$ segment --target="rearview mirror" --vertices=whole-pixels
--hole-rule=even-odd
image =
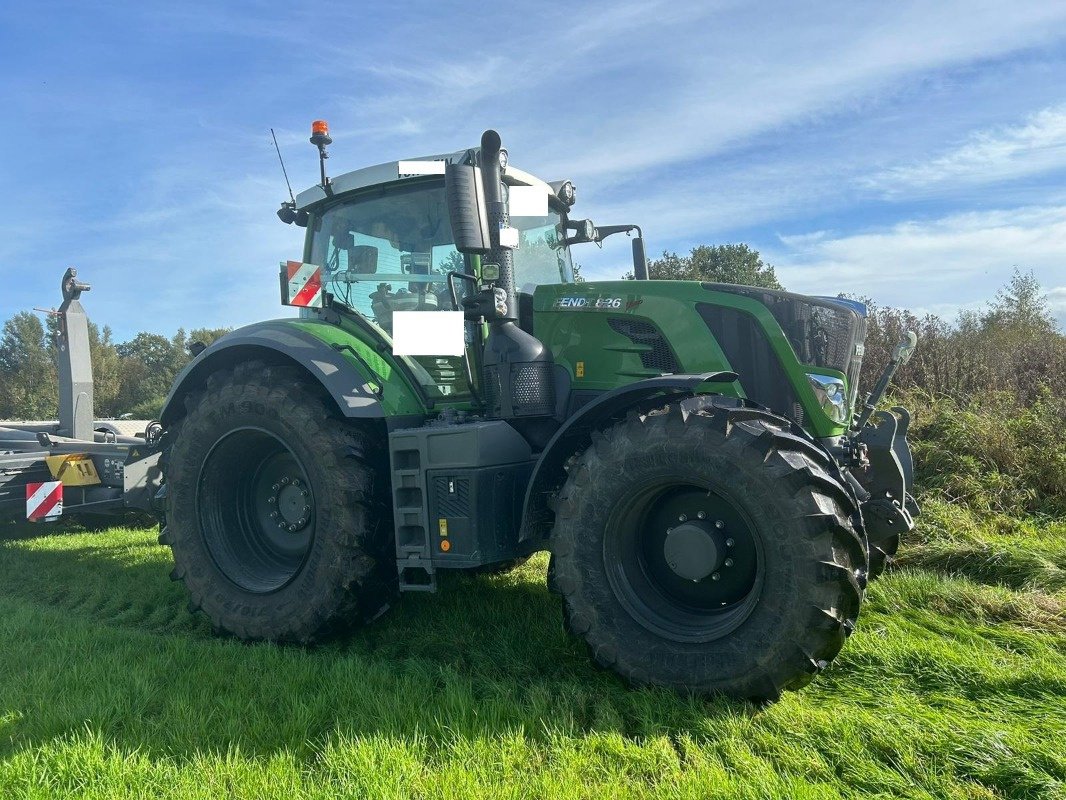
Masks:
[[[480,168],[471,165],[449,164],[445,166],[445,184],[446,196],[455,249],[463,254],[480,255],[487,254],[491,249],[491,244],[485,197]]]

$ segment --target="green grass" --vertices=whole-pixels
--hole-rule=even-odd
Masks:
[[[0,542],[0,798],[109,797],[251,798],[348,797],[719,797],[770,798],[901,797],[1066,797],[1066,523],[980,519],[955,506],[932,501],[898,568],[871,587],[857,632],[834,665],[811,686],[765,709],[729,700],[705,701],[623,686],[613,675],[592,668],[581,646],[562,634],[558,602],[544,588],[544,558],[500,579],[450,576],[437,596],[409,595],[373,626],[316,650],[239,643],[213,636],[204,618],[188,613],[182,588],[168,580],[169,554],[147,529],[26,536]]]

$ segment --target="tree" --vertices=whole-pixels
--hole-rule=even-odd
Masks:
[[[40,319],[30,312],[19,312],[6,322],[0,335],[0,418],[35,419],[54,419],[58,414],[58,395],[56,366],[48,343],[45,328]]]
[[[1057,326],[1040,283],[1032,272],[1024,273],[1015,268],[1009,283],[997,291],[996,298],[990,303],[987,312],[981,317],[981,324],[987,328],[997,328],[1033,336],[1049,335],[1056,332]]]
[[[121,388],[121,358],[115,344],[112,340],[112,330],[106,325],[102,330],[95,324],[89,321],[88,326],[90,355],[93,370],[94,386],[94,399],[95,413],[97,417],[112,417],[120,414],[115,405]]]
[[[776,277],[774,267],[763,262],[758,251],[752,250],[744,243],[711,246],[703,245],[693,248],[689,255],[683,256],[670,252],[664,252],[661,258],[649,261],[649,275],[652,279],[669,280],[689,280],[747,285],[773,289],[783,289]],[[627,278],[634,277],[630,273]]]
[[[196,328],[189,331],[188,338],[188,343],[200,342],[206,346],[209,346],[224,335],[232,331],[232,327],[223,327],[219,328]]]
[[[145,409],[153,409],[161,405],[176,374],[188,359],[188,355],[183,352],[185,333],[182,329],[171,340],[161,335],[144,332],[139,333],[131,340],[118,345],[117,350],[120,357],[121,385],[116,402],[118,413],[143,413]]]

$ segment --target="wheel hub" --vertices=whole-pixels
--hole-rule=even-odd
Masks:
[[[311,510],[311,500],[309,492],[306,487],[302,486],[298,478],[284,477],[280,483],[273,485],[273,493],[267,502],[276,507],[278,513],[279,527],[283,526],[291,532],[302,530],[308,524]]]
[[[246,427],[233,430],[219,439],[206,458],[201,472],[198,500],[202,535],[215,563],[227,579],[249,592],[268,593],[280,589],[297,575],[311,550],[316,530],[314,494],[301,464],[289,447],[274,434],[260,428]]]
[[[668,530],[663,546],[664,555],[667,564],[676,575],[687,580],[698,582],[716,573],[725,560],[725,537],[711,524],[701,521],[689,521]]]

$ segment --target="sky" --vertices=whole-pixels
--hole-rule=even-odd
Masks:
[[[53,2],[0,7],[0,183],[7,201],[0,222],[0,321],[19,310],[58,304],[60,275],[70,265],[94,288],[83,300],[92,318],[123,340],[138,332],[239,325],[288,314],[278,303],[277,262],[301,256],[302,230],[279,222],[274,213],[287,194],[268,129],[275,129],[296,192],[317,182],[317,159],[308,139],[312,119],[328,119],[335,140],[328,165],[334,175],[367,165],[474,146],[486,127],[499,130],[514,164],[547,180],[571,178],[579,191],[574,216],[643,226],[650,256],[704,244],[744,242],[761,252],[788,290],[816,294],[854,293],[893,306],[952,317],[964,309],[980,310],[1017,268],[1034,272],[1066,329],[1066,3],[1058,2],[728,2],[446,2]],[[630,250],[623,236],[574,249],[586,279],[616,279],[630,269]]]

